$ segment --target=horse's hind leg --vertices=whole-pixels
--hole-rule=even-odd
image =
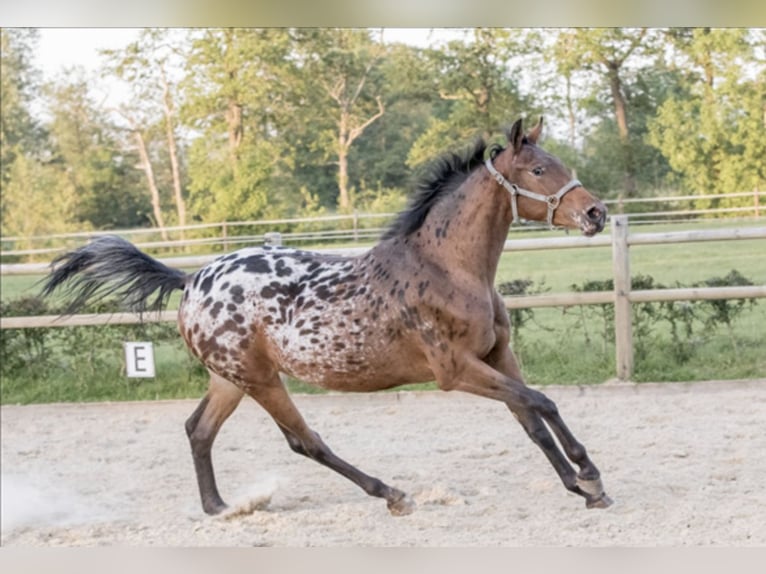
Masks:
[[[236,408],[243,396],[243,392],[232,383],[215,374],[211,373],[209,388],[207,393],[186,423],[186,431],[190,442],[203,510],[208,514],[215,515],[226,509],[226,505],[223,501],[217,489],[212,462],[211,449],[216,436],[222,425]]]
[[[285,436],[290,447],[295,452],[312,459],[344,476],[359,486],[369,495],[386,499],[390,513],[394,515],[405,515],[414,511],[414,504],[404,492],[389,486],[381,481],[362,472],[336,455],[331,450],[321,439],[319,435],[310,429],[297,409],[279,378],[275,376],[268,384],[248,386],[248,392],[273,418]]]

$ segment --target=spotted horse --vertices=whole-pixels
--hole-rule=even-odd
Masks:
[[[177,324],[186,344],[210,372],[209,390],[186,423],[203,510],[214,515],[226,509],[214,477],[211,449],[218,430],[247,394],[272,416],[292,450],[340,473],[372,496],[384,498],[392,515],[410,514],[415,505],[405,493],[361,471],[336,455],[306,423],[282,383],[280,372],[332,391],[371,392],[417,382],[436,381],[440,389],[461,391],[504,402],[532,440],[542,450],[568,490],[583,496],[587,507],[605,507],[612,503],[602,487],[599,471],[564,422],[555,404],[541,392],[527,387],[509,343],[509,319],[501,297],[494,287],[497,266],[512,221],[522,218],[580,230],[588,237],[604,230],[606,207],[583,187],[557,159],[537,146],[543,119],[526,134],[519,119],[506,132],[507,146],[491,145],[479,140],[464,154],[448,154],[435,161],[429,174],[421,180],[410,202],[375,246],[360,256],[346,257],[278,247],[249,247],[224,255],[192,274],[167,267],[117,236],[102,236],[56,259],[42,289],[47,296],[61,286],[72,301],[67,310],[70,314],[87,303],[108,296],[116,297],[137,313],[162,309],[175,289],[182,291]]]

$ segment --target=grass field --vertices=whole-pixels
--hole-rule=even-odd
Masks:
[[[2,378],[2,403],[101,400],[131,400],[201,396],[206,385],[205,373],[181,346],[180,339],[156,342],[157,378],[150,380],[132,380],[124,377],[119,332],[112,327],[109,336],[115,338],[97,373],[67,367],[49,372],[44,381],[19,375]],[[766,375],[766,302],[762,301],[746,308],[731,325],[699,330],[684,343],[690,356],[679,358],[678,350],[673,347],[670,326],[665,324],[650,325],[636,335],[636,381],[673,381],[762,377]],[[593,307],[536,308],[520,330],[514,346],[529,382],[533,384],[568,383],[579,384],[600,383],[615,376],[614,345],[610,337],[610,327]],[[655,281],[671,287],[677,284],[688,285],[737,270],[755,284],[766,284],[766,240],[740,240],[631,247],[631,275],[651,275]],[[498,272],[497,283],[517,279],[531,279],[536,287],[553,292],[566,292],[588,280],[604,280],[612,277],[611,247],[587,248],[503,253]],[[40,276],[3,276],[1,285],[3,301],[38,293]],[[731,222],[711,222],[707,224],[668,225],[634,228],[632,232],[731,227]],[[514,238],[562,234],[546,231],[513,233]],[[293,380],[290,384],[295,391],[308,392],[311,388]],[[738,226],[763,224],[739,222]],[[177,296],[171,303],[171,308],[177,306]]]

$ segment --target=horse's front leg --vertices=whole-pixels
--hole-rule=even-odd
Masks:
[[[492,365],[472,355],[464,357],[459,369],[452,373],[445,373],[439,380],[440,385],[447,390],[458,390],[504,402],[519,421],[533,442],[539,446],[551,463],[567,489],[584,497],[588,508],[605,508],[611,504],[611,500],[603,491],[598,470],[589,458],[585,449],[575,438],[563,422],[553,401],[540,392],[529,388],[522,382],[515,359],[506,345],[507,352],[488,357]],[[547,422],[558,438],[567,456],[562,453],[543,420]],[[580,473],[576,474],[569,460],[580,466]]]
[[[586,503],[588,507],[608,507],[613,501],[605,494],[598,469],[589,457],[586,449],[574,436],[563,420],[555,404],[546,397],[550,403],[549,408],[539,411],[538,418],[543,418],[550,428],[555,434],[564,450],[568,459],[579,467],[576,479],[576,485],[591,497]],[[501,373],[516,381],[524,381],[515,356],[507,344],[497,345],[495,349],[485,360],[488,365],[496,369]],[[521,420],[518,413],[513,413],[529,433],[528,427]]]

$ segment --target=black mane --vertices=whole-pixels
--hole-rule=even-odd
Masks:
[[[408,207],[404,211],[400,212],[382,237],[383,240],[400,236],[407,236],[421,227],[429,211],[438,201],[442,197],[462,184],[471,172],[484,161],[484,155],[487,145],[483,139],[479,138],[474,142],[473,146],[461,154],[453,153],[448,153],[433,161],[427,168],[427,172],[416,185],[416,191],[410,199]]]

